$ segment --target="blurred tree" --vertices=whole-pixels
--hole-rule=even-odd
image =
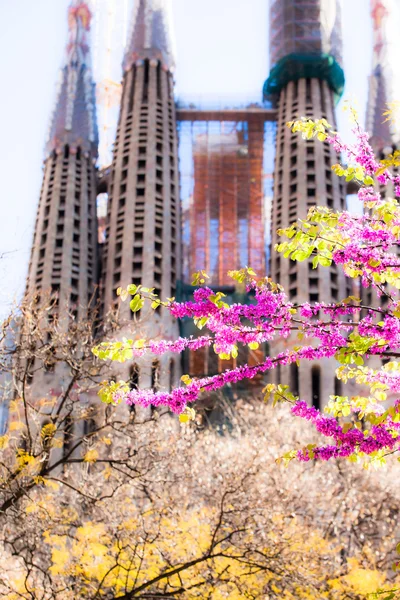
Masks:
[[[399,536],[399,495],[392,472],[381,472],[377,480],[349,464],[291,464],[289,470],[275,465],[276,456],[304,436],[316,437],[311,428],[298,432],[291,418],[260,403],[241,400],[237,403],[230,435],[199,427],[198,419],[182,425],[168,414],[156,414],[151,418],[139,420],[123,405],[113,407],[89,401],[103,377],[112,378],[111,365],[97,360],[91,352],[94,321],[71,323],[67,333],[57,322],[46,317],[47,306],[24,305],[17,316],[3,323],[0,363],[3,377],[3,400],[10,400],[8,429],[1,439],[0,473],[0,596],[6,600],[43,600],[161,598],[255,598],[358,600],[375,591],[396,589],[399,582],[391,569]],[[37,373],[46,368],[49,355],[63,369],[63,389],[39,399],[32,397]],[[390,591],[376,598],[391,598]]]

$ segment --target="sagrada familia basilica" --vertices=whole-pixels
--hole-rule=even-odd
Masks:
[[[99,303],[102,316],[118,302],[116,290],[131,283],[151,288],[162,298],[187,297],[192,293],[190,274],[203,268],[210,276],[210,286],[233,297],[237,293],[226,272],[249,265],[259,274],[267,273],[284,287],[294,302],[336,301],[350,293],[345,280],[334,264],[330,268],[310,270],[310,265],[283,260],[274,250],[277,230],[305,217],[309,208],[316,203],[337,210],[345,209],[348,190],[330,168],[338,160],[329,144],[299,139],[284,125],[299,116],[324,117],[335,126],[335,106],[344,89],[339,0],[264,0],[269,3],[270,51],[270,73],[264,84],[260,80],[260,103],[241,108],[205,109],[200,106],[178,107],[174,93],[175,59],[170,38],[168,7],[166,0],[136,0],[122,67],[122,90],[112,162],[106,169],[98,169],[98,138],[95,85],[91,69],[90,28],[93,14],[87,1],[73,0],[68,11],[69,31],[61,79],[45,151],[43,177],[34,234],[27,285],[27,295],[53,293],[56,299],[53,310],[62,315],[69,311],[75,319],[86,318],[91,302]],[[392,133],[381,117],[387,101],[388,80],[385,68],[385,21],[388,15],[386,0],[371,0],[374,50],[366,124],[379,153],[393,146]],[[176,357],[135,365],[135,385],[165,389],[177,384],[182,371],[198,376],[220,367],[210,355],[200,351],[186,357],[184,366]],[[338,393],[334,363],[284,367],[276,376],[291,383],[293,390],[318,406],[321,394]],[[145,308],[134,322],[127,303],[120,306],[120,315],[128,329],[141,328],[147,336],[176,337],[179,333],[178,325],[165,309],[147,312]],[[271,139],[274,147],[273,190],[265,174],[266,153],[271,151]],[[57,373],[51,371],[32,383],[41,389],[53,385]],[[106,217],[97,217],[97,198],[100,193],[108,196]],[[180,168],[183,159],[191,163],[190,182]],[[120,376],[132,379],[132,366],[126,365]],[[249,362],[261,359],[255,352],[241,358]],[[190,132],[190,144],[182,147],[182,134]],[[272,198],[271,212],[266,210],[269,185]],[[187,334],[192,332],[188,323],[181,324]]]

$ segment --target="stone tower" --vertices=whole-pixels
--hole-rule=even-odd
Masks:
[[[97,281],[97,261],[96,172],[97,146],[98,142],[95,107],[95,94],[90,65],[89,37],[91,13],[86,2],[76,0],[70,4],[68,12],[69,36],[66,51],[65,63],[61,71],[56,103],[50,126],[49,136],[45,151],[44,173],[35,227],[27,284],[27,297],[43,296],[51,292],[55,297],[55,306],[53,314],[64,315],[68,309],[76,319],[85,317],[89,303],[95,297]],[[55,380],[59,386],[61,378],[52,373],[43,373],[40,369],[33,384],[42,392]],[[63,321],[68,328],[68,318]],[[45,381],[37,381],[44,376]]]
[[[177,282],[180,277],[180,221],[177,141],[173,79],[174,61],[171,43],[166,0],[137,0],[135,7],[124,61],[123,89],[109,185],[109,198],[103,266],[103,283],[102,297],[103,313],[117,301],[116,291],[119,286],[125,287],[131,283],[153,289],[163,299],[175,296]],[[120,316],[130,337],[154,337],[177,338],[178,327],[175,321],[163,307],[153,312],[146,304],[138,316],[130,312],[129,303],[120,305]],[[131,380],[144,389],[161,387],[167,390],[177,379],[179,362],[176,356],[171,358],[163,356],[160,360],[139,361],[132,372],[125,372],[123,366],[121,376]]]
[[[388,52],[387,23],[390,16],[390,3],[386,0],[371,0],[371,13],[373,28],[373,59],[372,70],[369,80],[369,90],[366,123],[366,130],[371,134],[371,143],[376,153],[381,154],[383,159],[384,150],[390,153],[393,151],[394,137],[390,121],[386,121],[382,115],[387,108],[387,104],[392,100],[390,86],[390,82],[392,78],[392,73],[390,73]]]
[[[378,159],[384,159],[398,148],[398,141],[395,137],[395,130],[390,121],[382,115],[388,108],[387,104],[393,100],[391,86],[392,74],[390,68],[388,33],[387,29],[389,20],[394,17],[390,0],[371,0],[371,14],[373,30],[373,46],[372,69],[369,79],[368,101],[366,119],[366,130],[370,135],[370,142]],[[369,306],[385,306],[388,301],[388,296],[377,297],[371,288],[362,288],[362,297]],[[387,186],[376,186],[382,195],[394,196],[393,186],[390,182]],[[376,366],[381,364],[377,359],[370,359],[369,364]],[[393,167],[391,171],[397,171]]]
[[[286,123],[302,116],[313,118],[325,118],[335,127],[335,101],[343,90],[344,78],[340,64],[341,58],[340,21],[339,2],[335,0],[270,0],[270,75],[264,86],[264,96],[274,102],[278,109],[273,203],[272,208],[272,242],[271,271],[273,280],[282,284],[292,302],[334,302],[348,295],[344,277],[338,267],[312,269],[311,261],[298,263],[286,260],[273,250],[279,238],[276,233],[278,229],[287,227],[298,219],[304,219],[310,207],[317,205],[327,206],[335,210],[343,210],[345,206],[345,190],[339,179],[331,170],[331,165],[337,162],[336,154],[328,144],[315,141],[306,141],[291,133]],[[277,371],[276,377],[282,382],[291,384],[292,391],[318,406],[322,389],[325,397],[341,390],[334,373],[336,366],[334,361],[323,361],[319,364],[305,363],[298,369],[295,364]],[[274,350],[281,351],[296,345],[296,339],[278,342]]]
[[[97,156],[97,134],[94,87],[90,69],[90,55],[88,43],[91,15],[87,3],[76,1],[70,6],[68,14],[69,32],[65,65],[62,70],[55,109],[51,121],[49,136],[45,151],[44,174],[35,228],[28,278],[28,292],[57,292],[60,313],[70,306],[78,317],[83,316],[96,285],[97,239],[95,163]]]

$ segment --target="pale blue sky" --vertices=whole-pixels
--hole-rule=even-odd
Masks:
[[[42,174],[43,148],[54,100],[58,70],[62,62],[66,35],[66,10],[70,0],[0,0],[0,21],[3,25],[0,40],[0,78],[2,91],[0,98],[1,132],[0,157],[1,199],[0,242],[0,273],[2,285],[0,291],[0,311],[4,314],[5,306],[23,291]],[[172,0],[177,56],[177,92],[180,97],[206,102],[226,103],[233,98],[256,101],[261,99],[261,91],[268,67],[268,0]],[[343,0],[346,8],[343,20],[344,64],[347,82],[344,98],[357,98],[362,115],[366,101],[367,79],[371,64],[371,27],[369,17],[369,0]],[[348,131],[345,118],[339,109],[339,125]]]

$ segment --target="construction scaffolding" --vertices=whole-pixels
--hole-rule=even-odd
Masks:
[[[192,272],[204,269],[210,277],[207,285],[226,293],[228,302],[252,302],[242,290],[235,289],[234,282],[227,275],[228,271],[242,268],[248,264],[262,276],[268,271],[270,232],[270,211],[273,187],[272,179],[274,163],[275,145],[276,111],[257,107],[245,109],[205,110],[179,108],[177,112],[179,141],[181,184],[183,257],[181,291],[182,297],[189,298],[193,290],[190,284]],[[205,349],[186,355],[185,360],[186,371],[194,375],[210,374],[222,369],[233,368],[239,364],[258,362],[266,349],[261,348],[255,352],[245,349],[237,358],[222,362],[212,350]],[[196,331],[189,321],[182,324],[183,335],[196,335]]]
[[[270,0],[270,57],[271,73],[264,87],[264,94],[265,98],[275,97],[288,82],[304,78],[316,78],[326,80],[339,98],[343,91],[344,85],[344,74],[340,65],[342,60],[341,17],[339,0]]]
[[[192,113],[178,109],[181,172],[183,246],[184,250],[183,281],[190,284],[192,272],[204,269],[210,277],[210,285],[216,288],[233,285],[226,272],[250,265],[261,274],[266,272],[268,219],[266,213],[272,193],[273,149],[275,125],[271,120],[276,117],[274,111],[261,110],[257,111],[230,111],[230,120],[213,120],[217,115],[215,111]],[[205,120],[189,120],[190,116],[200,118]],[[265,172],[265,156],[269,163]]]
[[[391,66],[391,58],[395,56],[393,45],[394,34],[390,31],[391,21],[396,22],[395,15],[395,4],[389,0],[371,0],[371,13],[373,29],[373,59],[372,70],[369,80],[369,88],[366,121],[366,129],[371,133],[371,142],[376,152],[381,152],[385,149],[391,152],[393,143],[398,143],[394,121],[384,119],[382,115],[394,99],[392,84],[394,78]]]

